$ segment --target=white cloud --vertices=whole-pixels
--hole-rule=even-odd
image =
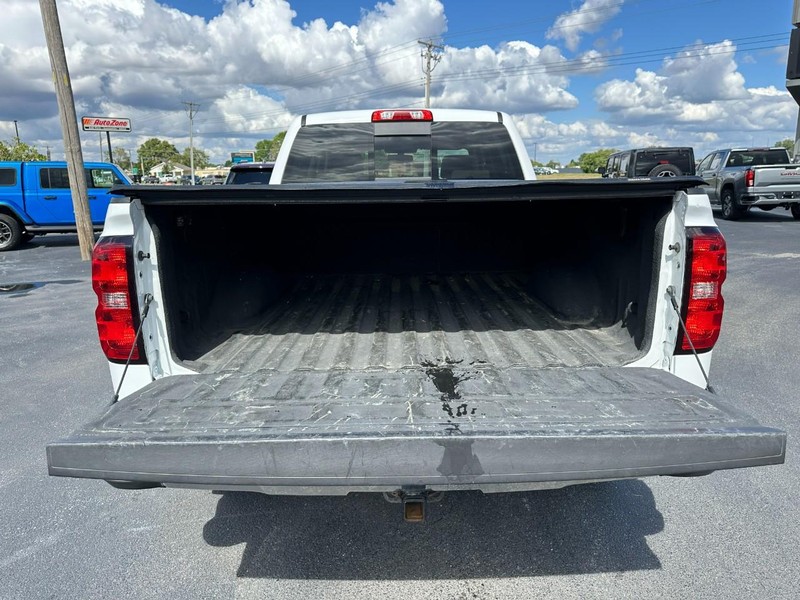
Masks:
[[[673,97],[678,97],[691,103],[701,103],[716,100],[729,100],[747,98],[747,93],[744,86],[744,77],[739,73],[734,59],[736,46],[728,40],[717,44],[699,45],[680,52],[673,58],[669,57],[664,60],[662,72],[667,79],[667,93]]]
[[[566,91],[568,79],[557,70],[567,61],[554,46],[537,47],[526,42],[517,41],[504,44],[496,50],[485,46],[477,48],[448,48],[440,66],[442,75],[441,83],[436,86],[436,104],[440,106],[468,106],[476,108],[500,109],[511,112],[539,112],[570,109],[578,105],[578,98]]]
[[[662,67],[658,72],[637,69],[633,80],[614,79],[598,86],[595,91],[595,99],[600,110],[608,114],[611,122],[628,126],[672,126],[684,132],[707,132],[713,128],[717,133],[734,132],[741,137],[748,138],[741,132],[764,132],[770,136],[793,130],[797,107],[787,92],[771,86],[764,88],[747,88],[744,77],[738,70],[734,57],[735,46],[729,40],[718,44],[693,45],[688,49],[664,60]]]
[[[602,26],[620,12],[624,0],[585,0],[579,8],[561,15],[557,18],[554,24],[546,33],[547,39],[563,39],[566,46],[569,50],[574,51],[578,48],[582,35],[586,33],[593,33],[599,31]]]

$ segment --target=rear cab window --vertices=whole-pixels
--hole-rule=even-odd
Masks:
[[[762,150],[732,151],[725,166],[743,166],[747,167],[751,166],[788,164],[790,161],[787,151],[780,149],[771,149],[767,150]]]
[[[17,170],[14,168],[10,168],[2,167],[0,170],[0,187],[7,187],[16,186],[17,182]]]
[[[520,180],[524,178],[517,154],[507,130],[502,123],[482,122],[414,122],[410,123],[360,123],[309,125],[300,129],[293,143],[283,177],[283,183],[410,180],[484,179]]]

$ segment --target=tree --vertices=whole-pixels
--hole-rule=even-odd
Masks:
[[[794,150],[794,139],[788,138],[783,140],[775,142],[773,145],[775,147],[783,147],[788,150],[791,155]]]
[[[617,149],[601,149],[594,152],[581,154],[578,159],[578,163],[584,173],[595,173],[600,166],[605,166],[610,155],[616,153]]]
[[[281,147],[286,134],[286,131],[277,134],[271,139],[260,140],[255,146],[255,160],[259,162],[270,161],[274,161]]]
[[[541,162],[532,160],[530,161],[533,167],[540,167],[544,166]]]
[[[255,160],[259,162],[263,162],[267,160],[270,152],[270,147],[272,140],[265,139],[258,141],[255,145]]]
[[[545,166],[550,168],[552,169],[556,169],[561,168],[561,164],[551,159],[551,160],[547,162]]]
[[[0,160],[11,161],[43,161],[48,160],[46,156],[38,152],[36,148],[21,141],[20,138],[13,138],[8,142],[0,141]]]
[[[112,153],[113,155],[113,160],[114,164],[118,165],[121,169],[126,170],[130,170],[132,165],[131,164],[131,160],[130,153],[123,148],[118,147],[113,149]]]
[[[137,154],[144,167],[145,173],[149,171],[152,167],[161,162],[167,163],[180,161],[181,157],[176,147],[168,141],[155,138],[151,138],[143,143],[137,150]]]
[[[210,160],[206,152],[198,148],[194,148],[193,155],[194,153],[194,165],[195,169],[201,169],[205,168],[210,164]],[[179,158],[178,160],[184,165],[191,166],[190,148],[186,148]]]
[[[283,131],[274,136],[271,142],[270,147],[269,154],[267,160],[274,161],[277,157],[287,132]]]

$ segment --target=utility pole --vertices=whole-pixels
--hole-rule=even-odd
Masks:
[[[188,115],[190,124],[190,160],[191,180],[191,184],[195,186],[195,172],[194,165],[193,142],[193,118],[199,108],[199,104],[188,101],[183,101],[182,104],[184,105]]]
[[[438,45],[430,40],[417,40],[424,48],[421,52],[421,56],[424,60],[423,71],[426,77],[425,82],[425,108],[430,108],[430,99],[431,73],[435,67],[441,60],[444,49],[443,45]]]
[[[89,209],[83,159],[72,90],[56,4],[56,0],[39,0],[45,36],[47,43],[59,109],[59,113],[63,136],[72,199],[82,260],[87,261],[91,258],[91,250],[94,243],[94,233]]]
[[[16,120],[14,120],[15,132],[17,141],[19,141],[20,140],[18,126],[18,121]]]

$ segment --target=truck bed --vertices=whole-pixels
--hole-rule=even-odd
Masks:
[[[562,320],[525,290],[525,273],[509,272],[418,276],[360,275],[305,275],[256,323],[231,337],[194,361],[187,361],[187,365],[205,373],[233,370],[246,373],[267,369],[285,372],[296,370],[383,369],[394,370],[447,361],[464,365],[488,364],[500,369],[517,366],[530,368],[622,365],[635,359],[640,354],[620,325],[590,328]]]

